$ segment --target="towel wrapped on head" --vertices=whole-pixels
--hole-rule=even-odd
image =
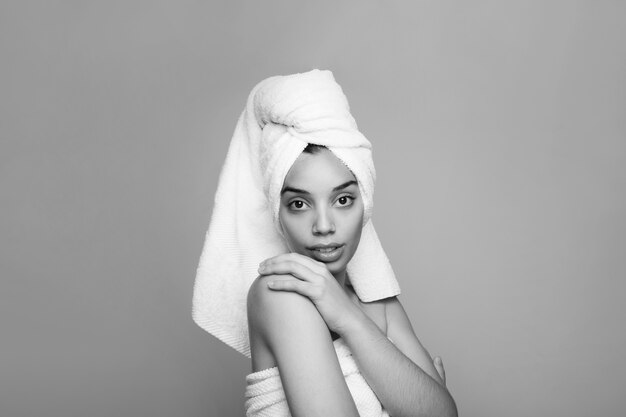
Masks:
[[[260,82],[253,88],[236,126],[219,179],[212,213],[197,271],[193,297],[193,319],[201,327],[245,356],[250,357],[250,352],[246,308],[247,292],[257,276],[257,265],[266,259],[289,251],[278,219],[280,192],[289,169],[308,144],[324,145],[347,166],[356,178],[364,205],[363,229],[358,249],[347,266],[348,277],[358,296],[364,302],[377,300],[400,294],[400,289],[390,264],[378,238],[371,220],[375,179],[375,173],[370,143],[359,130],[349,110],[348,101],[330,71],[313,70],[305,73],[271,77]]]

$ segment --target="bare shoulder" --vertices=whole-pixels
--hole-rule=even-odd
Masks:
[[[287,279],[284,275],[259,276],[250,287],[247,298],[248,324],[256,331],[274,352],[277,346],[294,339],[288,336],[304,326],[310,331],[315,331],[328,336],[328,330],[323,320],[312,302],[307,298],[294,292],[284,291],[275,291],[268,288],[267,282],[272,280]]]
[[[397,296],[393,296],[380,300],[384,303],[388,329],[388,331],[393,331],[394,333],[405,332],[414,333],[413,327],[407,314],[398,297]]]
[[[408,343],[421,345],[414,330],[410,320],[402,304],[397,296],[393,296],[382,300],[384,301],[387,324],[387,334],[394,342],[398,342],[402,344]]]
[[[262,339],[276,361],[289,407],[293,415],[302,415],[307,412],[317,415],[332,415],[334,411],[340,410],[342,415],[355,415],[356,410],[345,381],[328,328],[315,306],[308,298],[294,292],[270,290],[266,284],[268,280],[290,279],[284,275],[274,276],[270,275],[257,278],[250,288],[247,299],[249,327]],[[317,392],[313,400],[310,392]]]
[[[396,347],[417,365],[421,367],[424,371],[440,382],[440,379],[436,370],[433,365],[432,358],[428,352],[417,337],[410,320],[402,304],[397,296],[384,299],[385,305],[387,325],[387,335],[393,342]]]

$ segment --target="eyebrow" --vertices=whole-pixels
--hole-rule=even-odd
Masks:
[[[282,195],[287,192],[290,192],[303,194],[310,195],[308,191],[292,187],[284,187],[281,191],[281,195]],[[335,192],[346,188],[357,183],[354,179],[344,183],[333,188],[331,192]]]

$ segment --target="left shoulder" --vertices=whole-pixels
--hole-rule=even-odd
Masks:
[[[384,306],[387,325],[387,336],[393,340],[399,339],[397,340],[406,339],[409,335],[413,335],[417,339],[409,318],[397,295],[380,300],[380,303]]]
[[[380,301],[384,302],[387,324],[387,336],[400,351],[418,366],[437,381],[441,382],[438,374],[433,364],[432,358],[428,352],[420,342],[415,332],[408,316],[405,310],[397,296],[393,296]]]

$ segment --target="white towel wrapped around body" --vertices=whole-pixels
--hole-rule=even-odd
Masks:
[[[309,143],[325,146],[347,166],[357,179],[364,207],[363,228],[358,248],[347,266],[347,273],[358,297],[364,302],[377,300],[400,294],[400,288],[371,221],[375,176],[370,143],[359,131],[349,109],[346,97],[330,71],[313,70],[305,73],[271,77],[260,82],[253,88],[236,126],[220,176],[214,201],[214,206],[196,274],[193,297],[192,319],[202,328],[247,357],[251,356],[249,342],[246,302],[248,290],[257,276],[258,264],[268,258],[289,252],[278,219],[280,192],[285,178],[291,166]]]
[[[278,367],[274,367],[249,374],[246,378],[245,405],[246,417],[291,417],[280,377]],[[390,417],[361,374],[349,349],[342,338],[337,338],[333,343],[345,380],[357,408],[360,417]]]

